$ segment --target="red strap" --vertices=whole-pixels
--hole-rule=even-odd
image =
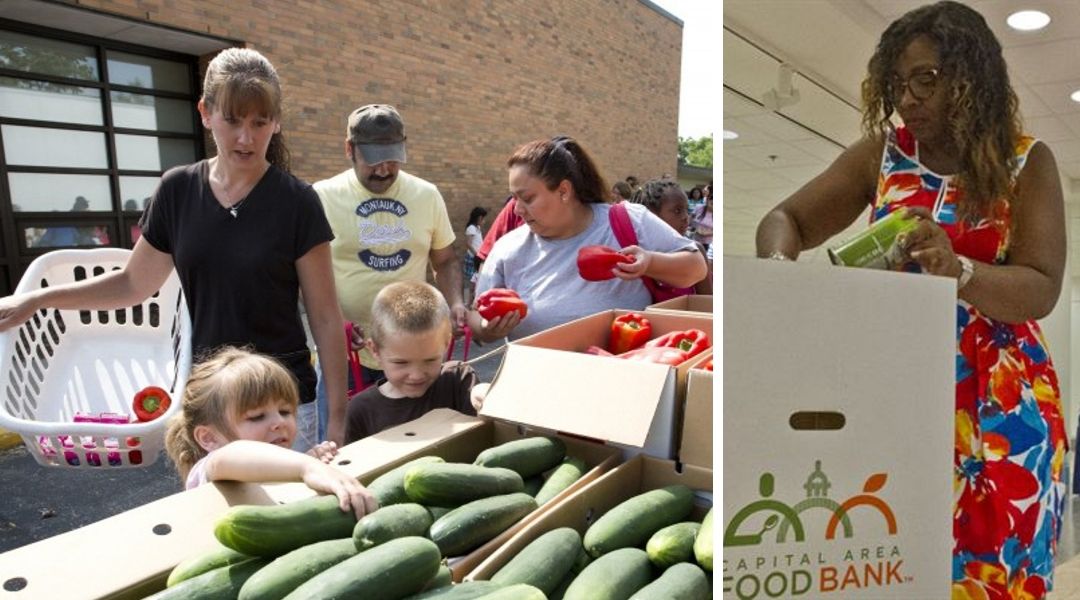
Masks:
[[[358,351],[352,348],[351,342],[354,326],[352,322],[345,321],[345,340],[348,365],[352,376],[354,388],[347,391],[350,397],[364,390],[367,386],[363,380],[360,360]]]
[[[462,362],[468,361],[468,358],[471,344],[472,336],[471,328],[466,325],[463,331],[463,355]],[[456,340],[452,337],[447,352],[446,359],[447,361],[451,360],[456,344]]]
[[[638,245],[638,240],[627,210],[624,201],[612,205],[609,211],[609,221],[614,234],[621,247],[634,245]]]
[[[613,232],[617,240],[621,247],[625,247],[633,245],[638,245],[638,240],[627,210],[625,200],[611,205],[609,212],[609,221]],[[648,290],[654,299],[658,298],[659,291],[656,281],[649,277],[642,276],[641,280]]]

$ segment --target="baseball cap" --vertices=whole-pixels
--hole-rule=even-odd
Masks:
[[[372,166],[387,161],[406,162],[404,125],[401,116],[393,106],[382,104],[370,104],[356,109],[349,116],[347,130],[348,140],[359,150],[365,162]]]

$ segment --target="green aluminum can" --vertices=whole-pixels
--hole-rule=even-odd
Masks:
[[[832,264],[855,267],[890,270],[899,269],[907,259],[896,241],[900,234],[914,229],[919,221],[915,218],[906,216],[906,211],[900,209],[887,215],[874,223],[865,231],[857,235],[838,246],[828,249],[828,254]]]

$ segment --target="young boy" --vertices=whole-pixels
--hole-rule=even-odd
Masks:
[[[436,408],[450,408],[468,415],[475,415],[482,400],[470,398],[478,378],[471,367],[457,361],[442,363],[452,336],[450,309],[439,291],[426,282],[396,282],[381,290],[374,299],[372,310],[372,327],[367,345],[379,362],[385,377],[352,398],[348,405],[345,439],[347,444],[417,418]]]

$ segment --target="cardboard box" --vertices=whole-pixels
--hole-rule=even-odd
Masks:
[[[714,310],[713,295],[706,295],[690,294],[692,295],[681,296],[653,304],[646,307],[646,312],[697,312],[712,315]]]
[[[566,444],[568,455],[582,459],[589,469],[581,478],[542,507],[525,517],[503,533],[467,555],[449,558],[448,563],[455,581],[460,581],[465,574],[472,570],[485,558],[521,529],[553,507],[560,500],[569,496],[617,465],[620,457],[620,450],[592,441],[587,441],[534,428],[486,419],[477,419],[483,425],[450,435],[420,451],[398,459],[370,472],[361,478],[362,483],[369,483],[380,475],[420,456],[429,455],[439,456],[448,462],[472,463],[481,451],[513,440],[540,435],[556,435]],[[406,441],[412,432],[406,427],[402,426],[372,436],[385,442]]]
[[[562,527],[572,527],[583,535],[590,525],[615,506],[632,497],[650,490],[677,484],[683,484],[695,490],[695,507],[689,519],[700,521],[712,505],[713,475],[712,470],[684,464],[680,472],[673,461],[638,455],[562,500],[557,505],[525,527],[465,576],[465,580],[487,580],[530,543],[544,533]]]
[[[586,354],[585,350],[591,345],[607,346],[612,319],[632,311],[611,311],[600,312],[510,343],[480,412],[486,416],[604,441],[622,448],[626,457],[641,452],[665,459],[674,457],[677,446],[677,417],[691,360],[677,367]],[[655,336],[674,331],[695,328],[704,330],[712,336],[712,316],[687,313],[652,313],[649,317]]]
[[[723,597],[748,597],[768,588],[770,597],[824,597],[874,599],[949,598],[951,588],[956,298],[954,280],[932,276],[725,257],[723,439],[723,524],[718,536],[723,542]]]
[[[23,586],[12,598],[142,598],[163,588],[168,572],[182,560],[217,546],[212,526],[230,506],[241,504],[265,504],[282,503],[311,496],[315,493],[303,483],[263,484],[217,482],[169,496],[75,530],[0,554],[0,581]],[[419,420],[399,427],[403,435],[375,436],[344,447],[334,462],[346,473],[364,479],[387,464],[422,454],[443,439],[475,430],[480,437],[492,428],[482,420],[448,410],[430,412]]]
[[[682,409],[678,461],[710,469],[713,469],[713,405],[714,401],[713,390],[713,372],[700,369],[704,363],[713,359],[715,354],[711,351],[693,361],[687,375],[687,387]]]
[[[230,482],[217,482],[167,497],[75,530],[0,555],[0,582],[20,578],[26,581],[21,591],[26,598],[142,598],[162,589],[169,571],[182,560],[219,546],[213,535],[213,525],[230,506],[242,504],[268,505],[311,497],[316,493],[302,483],[257,484]],[[415,421],[392,428],[344,447],[333,464],[367,484],[382,473],[423,455],[437,455],[449,462],[471,462],[481,450],[515,439],[541,433],[536,430],[465,415],[446,409],[438,409]],[[465,556],[452,559],[450,567],[458,580],[513,534],[557,502],[613,467],[618,461],[619,450],[598,444],[562,436],[570,454],[583,459],[590,470],[576,483],[547,504],[487,544]],[[56,577],[56,559],[108,547],[107,563],[89,559],[65,560],[63,577]]]

